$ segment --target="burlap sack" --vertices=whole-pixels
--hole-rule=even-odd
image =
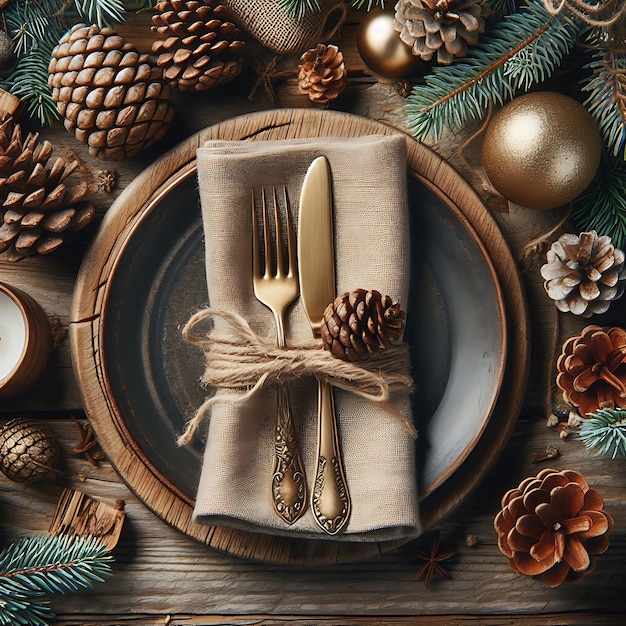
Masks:
[[[343,0],[319,0],[320,11],[307,11],[301,19],[290,13],[276,0],[228,0],[227,5],[242,28],[265,46],[278,54],[298,53],[330,39],[346,17],[347,10]]]

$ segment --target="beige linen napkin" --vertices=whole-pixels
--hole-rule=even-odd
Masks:
[[[352,139],[334,138],[273,141],[210,141],[197,150],[198,181],[205,234],[207,279],[210,307],[241,315],[260,336],[275,338],[273,314],[253,297],[251,249],[251,189],[259,193],[262,186],[286,185],[296,220],[302,182],[309,164],[317,156],[326,155],[331,165],[334,205],[337,293],[359,288],[376,289],[407,305],[409,277],[409,235],[406,193],[406,150],[403,136],[374,135]],[[243,404],[219,404],[212,408],[194,515],[197,522],[271,534],[349,541],[377,541],[413,537],[419,533],[413,437],[383,408],[348,391],[334,390],[347,483],[352,500],[352,512],[347,526],[333,538],[318,528],[308,506],[306,514],[289,526],[273,512],[271,493],[271,475],[277,389],[269,385]],[[314,475],[316,439],[317,389],[314,377],[303,377],[288,384],[310,492]],[[287,342],[312,340],[311,330],[299,298],[289,310],[286,324]],[[409,394],[394,394],[393,405],[411,419]],[[216,318],[214,332],[219,332],[221,320]]]

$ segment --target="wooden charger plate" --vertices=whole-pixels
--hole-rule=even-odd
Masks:
[[[109,210],[79,272],[72,305],[70,331],[73,361],[86,411],[109,458],[130,489],[159,517],[185,534],[229,554],[275,563],[316,565],[367,558],[397,546],[402,542],[358,543],[279,537],[195,524],[192,518],[196,485],[199,479],[202,449],[176,447],[176,437],[205,395],[198,383],[204,365],[201,353],[181,339],[180,330],[191,314],[207,304],[203,236],[196,177],[195,150],[208,139],[271,140],[290,138],[400,133],[387,125],[348,114],[313,110],[276,110],[241,116],[198,132],[149,167],[128,186]],[[443,519],[476,488],[503,449],[516,422],[525,389],[529,362],[528,325],[522,287],[512,256],[493,218],[470,186],[439,155],[407,136],[408,184],[412,226],[411,300],[408,304],[407,338],[411,345],[416,385],[415,418],[420,434],[417,445],[421,521],[425,530]]]

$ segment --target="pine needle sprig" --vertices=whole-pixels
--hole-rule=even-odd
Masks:
[[[596,413],[590,414],[583,422],[580,428],[579,437],[584,443],[586,448],[600,455],[606,455],[610,453],[612,458],[621,457],[626,457],[626,410],[620,409],[599,409]]]
[[[80,16],[85,18],[91,22],[96,24],[100,27],[105,26],[111,26],[115,23],[125,22],[125,18],[124,14],[125,8],[122,0],[74,0],[76,8]]]
[[[405,106],[409,128],[417,139],[424,139],[429,136],[438,140],[446,126],[453,130],[461,129],[469,120],[482,119],[490,104],[501,105],[511,99],[520,88],[526,89],[547,79],[572,49],[583,27],[578,21],[566,14],[549,15],[540,0],[528,0],[527,6],[497,23],[472,47],[463,61],[446,66],[434,68],[432,74],[425,77],[425,84],[414,86]]]
[[[112,574],[110,564],[112,557],[108,554],[106,546],[98,539],[75,537],[46,535],[25,538],[11,545],[0,553],[0,625],[42,625],[47,624],[46,620],[54,616],[45,595],[58,593],[63,594],[93,588],[95,583],[102,582]]]
[[[47,125],[60,117],[48,83],[48,67],[53,46],[52,42],[42,41],[40,45],[33,48],[30,54],[19,59],[17,64],[10,76],[6,78],[5,85],[9,91],[24,102],[28,112],[31,117],[39,120],[42,125]]]
[[[578,228],[582,231],[589,231],[594,230],[601,236],[606,235],[610,236],[615,247],[622,249],[626,246],[626,162],[621,157],[617,157],[604,152],[600,166],[591,183],[574,202],[572,208],[572,217]]]
[[[317,0],[279,0],[281,6],[286,10],[288,14],[293,15],[299,19],[303,17],[307,11],[314,12],[320,11],[320,6]]]
[[[605,143],[614,156],[621,153],[626,160],[626,130],[625,126],[626,118],[626,54],[608,50],[595,53],[593,61],[583,67],[593,71],[590,77],[583,80],[582,91],[590,94],[583,103],[596,120]]]

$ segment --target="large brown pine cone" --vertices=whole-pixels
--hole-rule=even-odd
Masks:
[[[562,352],[557,361],[557,385],[563,392],[564,400],[577,408],[582,418],[600,409],[626,408],[626,330],[617,327],[605,328],[591,324],[583,329],[581,335],[572,337],[563,344]]]
[[[590,487],[579,473],[569,470],[558,471],[545,468],[534,477],[525,478],[518,487],[507,492],[501,502],[502,509],[494,519],[494,526],[498,536],[498,547],[507,558],[512,569],[519,573],[532,576],[541,575],[543,582],[552,587],[558,586],[565,580],[575,580],[593,571],[595,564],[595,556],[605,552],[609,544],[609,536],[615,526],[612,517],[603,510],[603,500],[599,493]]]
[[[164,136],[174,117],[174,107],[171,101],[171,87],[163,80],[162,70],[155,65],[149,55],[140,54],[133,46],[109,28],[100,29],[94,25],[77,24],[63,36],[53,51],[49,69],[49,85],[67,130],[74,133],[78,140],[88,145],[90,154],[101,159],[116,160],[135,155]]]
[[[95,216],[95,208],[86,199],[92,192],[84,179],[73,185],[68,184],[67,179],[79,167],[76,161],[67,162],[59,157],[51,160],[53,145],[48,141],[39,142],[39,135],[30,133],[23,139],[20,125],[15,123],[11,116],[0,122],[0,197],[2,221],[0,228],[0,253],[7,251],[9,261],[14,261],[36,254],[47,254],[59,248],[69,237],[89,224]]]
[[[183,91],[201,91],[232,80],[241,72],[244,61],[239,49],[244,45],[240,30],[229,18],[229,11],[226,5],[218,0],[165,0],[157,4],[152,19],[153,23],[152,30],[164,38],[153,42],[152,50],[157,56],[157,64],[164,69],[164,77]]]
[[[400,33],[400,39],[412,49],[413,54],[428,62],[436,53],[438,64],[450,65],[455,58],[467,55],[468,45],[476,45],[481,34],[485,32],[485,20],[491,10],[486,0],[399,0],[395,6],[394,29]]]
[[[343,55],[335,45],[318,44],[315,48],[307,50],[301,57],[298,69],[298,87],[300,92],[308,95],[309,99],[317,104],[324,106],[341,95],[345,88],[347,75]]]
[[[334,355],[343,360],[354,362],[366,359],[370,355],[386,349],[402,335],[405,314],[398,303],[394,303],[390,297],[374,290],[357,289],[351,292],[345,292],[328,305],[324,313],[321,329],[321,334],[324,345]]]

